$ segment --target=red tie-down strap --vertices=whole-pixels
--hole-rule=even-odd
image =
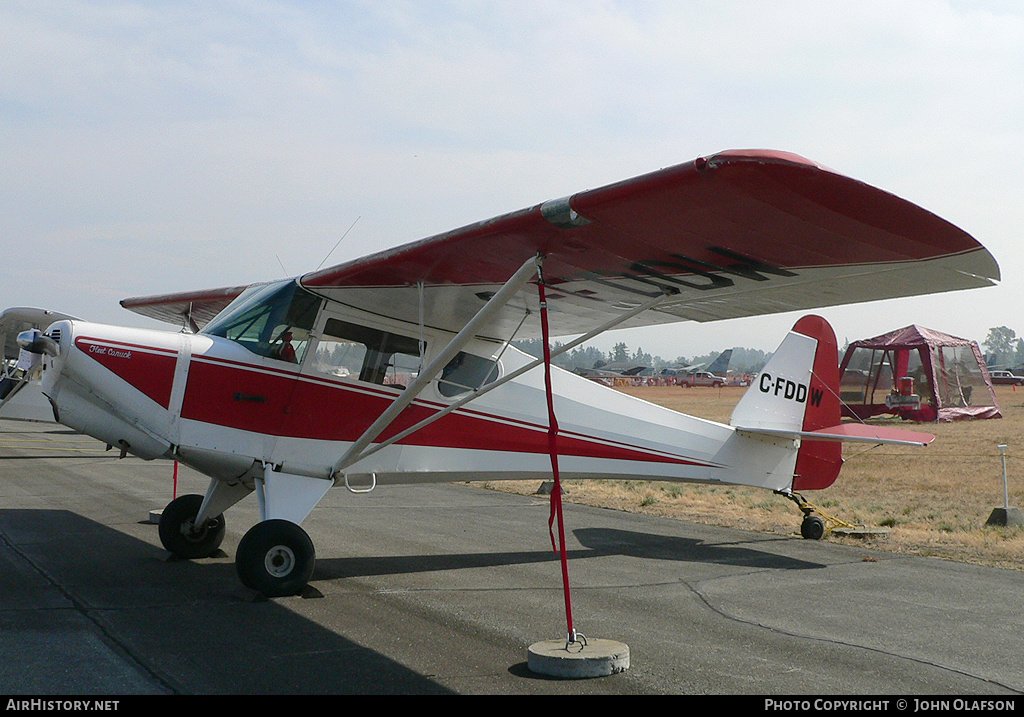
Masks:
[[[568,640],[571,644],[576,642],[576,634],[573,626],[563,521],[557,447],[558,424],[554,409],[551,376],[551,363],[548,318],[544,281],[542,273],[538,282],[545,377],[545,388],[549,420],[548,443],[554,483],[550,498],[549,533],[551,537],[553,549],[559,551],[560,555],[566,613]],[[556,546],[553,527],[556,517],[558,524],[558,546]]]

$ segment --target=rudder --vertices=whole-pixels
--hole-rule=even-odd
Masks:
[[[801,318],[795,325],[793,331],[815,339],[817,344],[808,392],[808,398],[803,421],[803,431],[811,431],[837,426],[841,419],[841,407],[839,395],[839,383],[840,379],[837,341],[833,330],[827,321],[821,317],[812,315]],[[794,477],[793,490],[823,489],[831,485],[838,476],[843,462],[841,442],[817,441],[804,439],[799,450]]]

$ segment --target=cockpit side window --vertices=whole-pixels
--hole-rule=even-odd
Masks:
[[[322,300],[304,290],[293,279],[260,287],[242,294],[203,329],[203,333],[230,339],[259,355],[293,363],[301,362],[308,346],[309,335]]]
[[[419,342],[415,339],[397,334],[336,319],[328,318],[311,362],[314,370],[336,376],[353,377],[368,383],[406,386],[418,375],[421,365]]]

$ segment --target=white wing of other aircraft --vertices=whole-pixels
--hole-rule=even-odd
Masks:
[[[53,421],[52,409],[40,392],[40,355],[26,351],[17,344],[17,337],[24,331],[35,331],[40,332],[56,321],[74,318],[68,315],[49,310],[30,307],[13,307],[0,312],[0,343],[4,348],[3,362],[0,366],[0,418],[12,418],[37,421]]]

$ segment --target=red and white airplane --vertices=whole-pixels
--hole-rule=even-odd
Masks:
[[[144,459],[175,459],[211,477],[207,493],[179,497],[164,509],[159,528],[162,544],[174,554],[192,559],[213,554],[224,536],[224,510],[254,492],[263,518],[239,542],[235,561],[242,583],[271,596],[301,592],[313,572],[315,547],[300,525],[330,487],[340,484],[355,492],[401,483],[537,478],[628,478],[759,486],[792,497],[800,490],[827,488],[839,474],[842,440],[927,443],[932,436],[840,422],[837,344],[828,322],[814,315],[800,319],[736,407],[728,425],[679,414],[550,367],[550,353],[537,361],[509,346],[514,339],[580,336],[559,349],[564,352],[611,328],[730,318],[993,285],[1000,275],[992,255],[968,234],[919,207],[789,153],[733,150],[535,206],[354,261],[275,283],[123,300],[124,307],[186,328],[165,332],[65,320],[21,336],[21,346],[44,357],[43,389],[59,422]],[[807,514],[804,534],[820,538],[820,518]]]

